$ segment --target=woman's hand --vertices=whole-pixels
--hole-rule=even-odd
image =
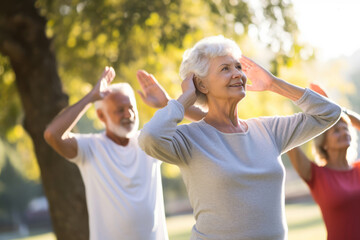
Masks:
[[[137,73],[137,77],[138,81],[139,82],[142,89],[142,91],[137,91],[141,97],[144,102],[148,105],[155,108],[161,108],[166,106],[168,101],[170,100],[170,98],[167,93],[158,82],[152,74],[150,74],[143,70],[139,70]]]
[[[185,110],[187,109],[194,104],[197,98],[196,94],[196,90],[194,82],[194,74],[192,73],[184,80],[183,81],[181,85],[183,93],[177,100],[183,105]]]
[[[268,71],[250,59],[244,56],[239,59],[243,69],[243,71],[253,84],[247,86],[248,91],[271,91],[275,93],[279,94],[290,99],[294,101],[298,100],[304,93],[305,89],[294,85],[276,77]]]
[[[264,91],[271,90],[272,85],[276,77],[268,71],[250,59],[244,56],[240,57],[240,62],[242,66],[242,71],[246,74],[247,78],[251,81],[251,85],[247,85],[247,90],[252,91]]]

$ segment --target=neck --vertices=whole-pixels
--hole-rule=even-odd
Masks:
[[[247,131],[247,127],[238,119],[238,115],[237,106],[238,102],[232,101],[233,102],[225,101],[208,101],[208,112],[204,120],[210,125],[222,132],[229,133],[235,133]]]
[[[328,152],[328,156],[326,166],[333,169],[340,170],[346,170],[351,169],[351,167],[348,162],[346,157],[347,153],[347,151],[345,150],[338,151],[333,151],[329,150]]]
[[[115,134],[110,131],[107,130],[106,132],[106,136],[115,143],[122,146],[127,146],[129,142],[129,138],[121,137]]]

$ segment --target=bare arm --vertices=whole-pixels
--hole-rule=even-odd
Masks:
[[[277,93],[294,101],[298,100],[304,95],[305,89],[294,85],[276,77],[268,71],[250,59],[244,56],[242,56],[240,60],[242,67],[244,72],[251,81],[252,83],[251,85],[247,85],[247,89],[250,91],[271,91]]]
[[[297,147],[287,152],[288,157],[289,157],[292,164],[294,168],[298,174],[302,179],[306,181],[310,181],[311,179],[311,165],[310,161],[301,149],[300,147]]]
[[[137,78],[143,91],[137,91],[141,97],[144,102],[148,105],[155,108],[162,108],[166,106],[168,101],[171,99],[163,88],[158,82],[152,74],[150,74],[143,70],[139,70],[137,73]],[[198,121],[205,117],[206,113],[199,108],[195,106],[191,106],[185,110],[185,117],[192,121]]]
[[[93,89],[83,98],[75,104],[65,109],[57,115],[47,127],[44,133],[44,137],[47,143],[57,152],[62,156],[66,158],[73,158],[77,156],[77,152],[78,148],[76,139],[72,136],[71,132],[70,132],[79,120],[94,101],[99,100],[106,94],[106,89],[107,85],[114,79],[115,73],[113,68],[106,67],[100,79]]]

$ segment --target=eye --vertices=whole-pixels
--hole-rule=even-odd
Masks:
[[[222,68],[221,71],[226,71],[230,69],[228,68],[230,67],[226,66]]]
[[[239,70],[242,70],[242,66],[240,64],[235,67]]]

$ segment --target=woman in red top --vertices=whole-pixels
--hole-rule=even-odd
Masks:
[[[314,147],[316,158],[316,164],[309,160],[299,147],[292,150],[287,153],[295,169],[302,179],[306,182],[310,189],[313,197],[319,206],[321,210],[327,231],[328,240],[360,240],[360,162],[352,163],[351,150],[356,148],[355,146],[357,141],[354,128],[360,131],[360,116],[352,111],[345,111],[338,123],[336,124],[321,135],[314,139]],[[318,86],[312,85],[313,89],[326,96],[326,95]],[[353,153],[357,154],[355,150]]]

